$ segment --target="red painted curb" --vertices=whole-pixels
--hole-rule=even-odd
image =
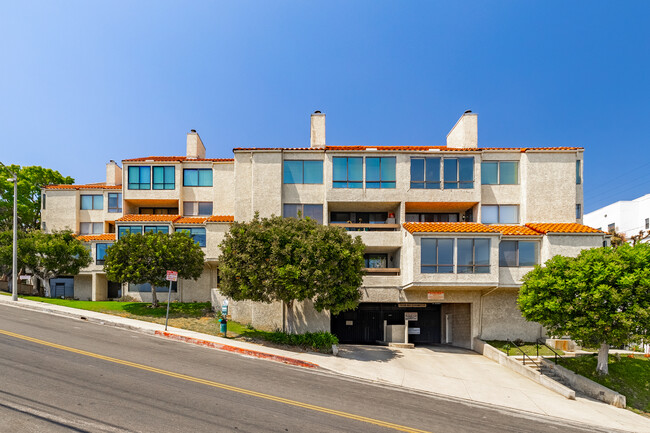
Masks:
[[[199,345],[212,348],[264,359],[268,359],[287,364],[297,366],[309,368],[319,368],[317,364],[283,356],[270,354],[258,351],[250,350],[218,343],[184,336],[163,331],[155,331],[155,335],[162,336],[171,339]]]

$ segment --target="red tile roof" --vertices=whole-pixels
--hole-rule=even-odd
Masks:
[[[489,225],[490,228],[499,232],[503,235],[510,236],[540,236],[541,233],[534,230],[529,227],[524,226],[512,225]]]
[[[182,217],[179,215],[172,215],[158,214],[154,215],[150,214],[128,214],[130,215],[125,215],[121,218],[117,219],[116,222],[174,222]]]
[[[415,151],[419,152],[440,151],[460,152],[483,151],[518,151],[522,153],[529,151],[574,151],[585,150],[581,147],[544,147],[502,148],[498,147],[478,148],[453,148],[445,146],[369,146],[326,146],[322,148],[234,148],[233,151],[270,150],[284,150],[307,151],[402,151]]]
[[[209,217],[206,222],[234,222],[234,216],[230,215],[214,215],[210,217]]]
[[[235,160],[232,158],[189,158],[185,156],[151,156],[147,157],[135,158],[121,160],[124,162],[146,162],[150,161],[157,162],[232,162]]]
[[[176,224],[201,224],[205,223],[208,218],[206,217],[183,217],[176,220],[173,222]]]
[[[605,232],[581,224],[575,223],[528,223],[526,226],[536,231],[544,234],[553,233],[583,233],[606,234]]]
[[[77,237],[77,238],[83,242],[98,241],[114,241],[115,239],[115,235],[116,234],[112,233],[111,234],[89,235],[81,235]]]
[[[464,222],[435,222],[421,223],[409,222],[402,225],[408,232],[413,233],[433,232],[434,233],[497,233],[499,232],[486,225],[478,223]]]
[[[104,183],[93,183],[95,184],[73,185],[48,185],[44,187],[47,189],[75,190],[86,189],[110,189],[112,190],[117,189],[121,190],[123,185],[107,185]]]

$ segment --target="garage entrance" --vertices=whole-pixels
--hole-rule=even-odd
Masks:
[[[384,339],[384,319],[388,325],[404,325],[405,313],[410,313],[411,318],[417,316],[417,320],[409,320],[409,342],[417,344],[433,344],[441,342],[441,305],[429,303],[414,304],[380,303],[361,303],[355,310],[343,312],[337,315],[331,315],[331,332],[339,338],[340,343],[349,344],[373,344]]]

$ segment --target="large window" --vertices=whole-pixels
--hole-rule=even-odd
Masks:
[[[184,227],[182,228],[177,228],[176,231],[181,232],[187,232],[194,241],[198,243],[202,247],[206,247],[206,229],[202,227]]]
[[[183,186],[190,186],[209,187],[213,186],[213,174],[212,169],[183,169]]]
[[[302,218],[308,217],[316,220],[319,224],[323,224],[323,205],[319,204],[284,204],[283,214],[285,218],[291,217]]]
[[[457,239],[457,273],[490,273],[490,239]]]
[[[581,162],[580,160],[576,160],[576,184],[581,184]]]
[[[474,160],[473,156],[468,158],[444,158],[443,162],[444,170],[444,189],[470,189],[474,187]]]
[[[284,160],[284,184],[323,184],[323,161],[299,160]]]
[[[135,190],[146,190],[151,189],[151,166],[128,166],[128,189]]]
[[[213,202],[191,202],[187,201],[183,203],[183,215],[190,216],[208,216],[212,215],[213,209]]]
[[[363,182],[363,157],[333,157],[333,188],[362,188]]]
[[[97,243],[96,246],[96,264],[99,265],[103,265],[105,261],[106,249],[113,244],[108,243]]]
[[[142,227],[141,225],[133,226],[120,225],[119,227],[118,225],[118,239],[125,235],[137,233],[142,234]]]
[[[157,225],[155,226],[144,226],[144,232],[163,233],[169,233],[169,227],[165,225]]]
[[[499,245],[499,266],[504,267],[520,267],[535,266],[537,263],[537,242],[533,241],[501,241]]]
[[[386,224],[388,217],[388,212],[331,212],[330,217],[330,223],[351,223],[374,224]]]
[[[99,210],[103,209],[103,195],[81,195],[80,199],[81,201],[81,210]]]
[[[122,211],[122,193],[109,193],[108,196],[108,212],[111,213],[121,213]]]
[[[171,190],[175,189],[175,167],[171,166],[152,166],[153,176],[153,190]]]
[[[80,235],[97,234],[102,234],[103,232],[103,223],[81,222],[80,225]]]
[[[396,157],[366,157],[366,178],[365,180],[366,188],[370,188],[374,189],[379,188],[396,188]]]
[[[489,161],[481,163],[481,183],[484,185],[491,185],[495,184],[508,185],[518,184],[518,161]]]
[[[453,273],[454,263],[453,257],[454,255],[454,239],[441,239],[423,238],[421,241],[421,273]]]
[[[481,219],[482,223],[492,224],[495,223],[510,224],[510,223],[514,224],[519,222],[518,207],[517,205],[483,205],[481,208]]]
[[[411,183],[410,187],[413,189],[440,189],[440,170],[441,162],[440,158],[411,158]]]

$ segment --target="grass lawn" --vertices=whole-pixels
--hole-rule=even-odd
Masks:
[[[631,358],[626,355],[617,356],[609,355],[609,375],[603,376],[596,374],[597,356],[583,356],[561,360],[561,365],[579,374],[618,392],[626,396],[627,406],[650,416],[650,358],[646,358],[642,355],[635,355]]]
[[[150,303],[134,302],[102,301],[84,301],[28,296],[20,296],[26,299],[80,309],[93,311],[161,324],[165,323],[167,303],[160,303],[158,308],[152,309]],[[339,343],[330,333],[317,333],[306,336],[302,335],[288,335],[281,332],[271,332],[254,329],[230,320],[227,325],[228,329],[227,338],[238,339],[256,342],[268,342],[279,345],[295,346],[328,352],[331,351],[331,344]],[[220,335],[220,325],[217,320],[209,302],[201,303],[180,303],[174,302],[170,304],[169,326],[217,336]]]
[[[521,356],[521,352],[511,344],[506,341],[498,340],[491,340],[485,342],[501,351],[511,356]],[[536,343],[532,342],[526,342],[519,346],[527,355],[532,357],[537,355]],[[554,354],[551,350],[544,346],[540,344],[539,353],[540,356],[554,356]],[[558,349],[554,349],[559,355],[563,355],[565,353]],[[506,349],[507,345],[511,345],[509,351]]]

